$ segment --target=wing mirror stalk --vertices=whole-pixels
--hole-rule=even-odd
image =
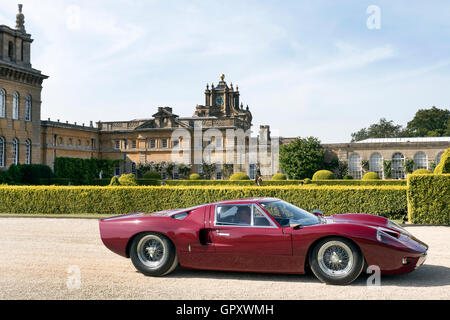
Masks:
[[[290,224],[290,227],[295,230],[301,229],[302,227],[302,225],[298,223],[294,223]]]

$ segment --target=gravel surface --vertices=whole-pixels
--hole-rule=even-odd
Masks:
[[[411,227],[407,229],[430,246],[427,260],[423,266],[410,274],[381,278],[381,287],[366,287],[367,274],[362,276],[352,284],[346,287],[325,285],[311,275],[281,275],[228,272],[196,271],[179,269],[166,277],[156,278],[146,277],[136,271],[130,260],[119,256],[111,252],[104,246],[99,236],[97,219],[27,218],[0,218],[0,299],[421,299],[450,299],[450,228],[438,226]],[[76,277],[77,268],[79,268],[81,281],[77,284]]]

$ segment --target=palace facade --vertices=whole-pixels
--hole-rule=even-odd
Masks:
[[[277,159],[270,159],[269,163],[260,160],[261,152],[255,157],[250,155],[253,145],[262,146],[266,156],[270,155],[272,144],[269,125],[260,126],[258,136],[231,136],[230,132],[249,132],[252,127],[252,113],[240,100],[239,88],[227,83],[222,75],[217,86],[206,84],[204,105],[196,105],[192,117],[181,117],[173,112],[172,107],[158,107],[155,114],[146,119],[81,124],[41,119],[41,94],[43,81],[49,77],[32,67],[30,59],[32,38],[25,30],[25,18],[20,4],[15,28],[0,25],[0,170],[5,170],[12,164],[45,164],[52,167],[56,157],[123,159],[122,165],[116,168],[115,174],[135,172],[138,164],[165,163],[172,162],[174,153],[179,153],[184,162],[194,164],[191,172],[201,172],[201,167],[196,156],[196,151],[204,152],[212,145],[224,151],[208,150],[211,162],[220,163],[230,162],[226,151],[231,151],[234,172],[243,171],[253,178],[258,163],[263,177],[269,177],[279,171]],[[414,159],[417,168],[427,168],[438,162],[443,151],[450,146],[450,138],[429,139],[421,138],[405,138],[396,140],[372,140],[355,143],[325,144],[327,158],[335,157],[349,163],[349,174],[359,179],[363,173],[362,162],[369,161],[370,171],[376,171],[383,177],[383,160],[392,160],[394,178],[404,178],[400,165],[408,158]],[[215,179],[222,179],[221,165],[217,165]],[[288,143],[294,138],[280,138],[279,144]],[[242,137],[241,148],[235,142]],[[201,131],[200,137],[195,135]]]

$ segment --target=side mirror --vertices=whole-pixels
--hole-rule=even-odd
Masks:
[[[291,223],[290,226],[292,229],[297,230],[301,228],[302,227],[301,224],[297,223]]]
[[[313,210],[313,212],[312,213],[316,216],[323,216],[323,212],[319,210]]]

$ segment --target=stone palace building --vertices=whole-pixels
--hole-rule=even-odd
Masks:
[[[212,143],[225,149],[231,145],[233,149],[232,157],[238,165],[234,165],[233,171],[243,171],[254,177],[256,165],[260,161],[249,156],[251,142],[266,145],[267,151],[271,150],[270,126],[261,126],[257,137],[245,137],[243,150],[235,148],[235,137],[231,142],[226,135],[227,130],[239,130],[246,131],[252,128],[252,112],[241,103],[239,88],[225,82],[223,74],[217,85],[206,85],[204,105],[197,105],[192,117],[181,117],[173,112],[172,107],[158,107],[156,112],[150,118],[121,121],[89,123],[89,125],[47,120],[41,120],[41,93],[43,81],[49,77],[31,66],[31,45],[33,40],[25,28],[25,19],[20,4],[15,28],[0,24],[0,170],[5,170],[12,164],[45,164],[53,167],[55,157],[67,157],[111,159],[124,159],[122,166],[116,168],[115,174],[135,172],[137,164],[171,162],[172,150],[189,151],[190,163],[194,163],[194,154],[191,150],[203,150]],[[450,146],[450,138],[438,138],[432,139],[420,138],[369,140],[356,143],[324,144],[327,151],[327,157],[336,157],[349,163],[349,173],[359,179],[362,173],[361,164],[365,160],[370,162],[370,170],[379,172],[382,177],[382,159],[392,159],[395,178],[403,178],[404,174],[401,169],[401,164],[407,158],[414,158],[417,167],[428,168],[433,161],[437,163],[443,151]],[[196,129],[200,124],[202,132],[214,128],[220,135],[211,137],[207,141],[192,139],[183,141],[183,137],[173,138],[174,130],[183,129],[194,137]],[[279,170],[275,160],[268,164],[260,164],[262,175],[268,178]],[[215,178],[222,179],[221,166],[217,166]],[[280,138],[280,144],[288,143],[294,138]],[[224,159],[224,153],[213,154],[214,159]],[[201,166],[197,164],[192,167],[192,172],[200,172]]]

